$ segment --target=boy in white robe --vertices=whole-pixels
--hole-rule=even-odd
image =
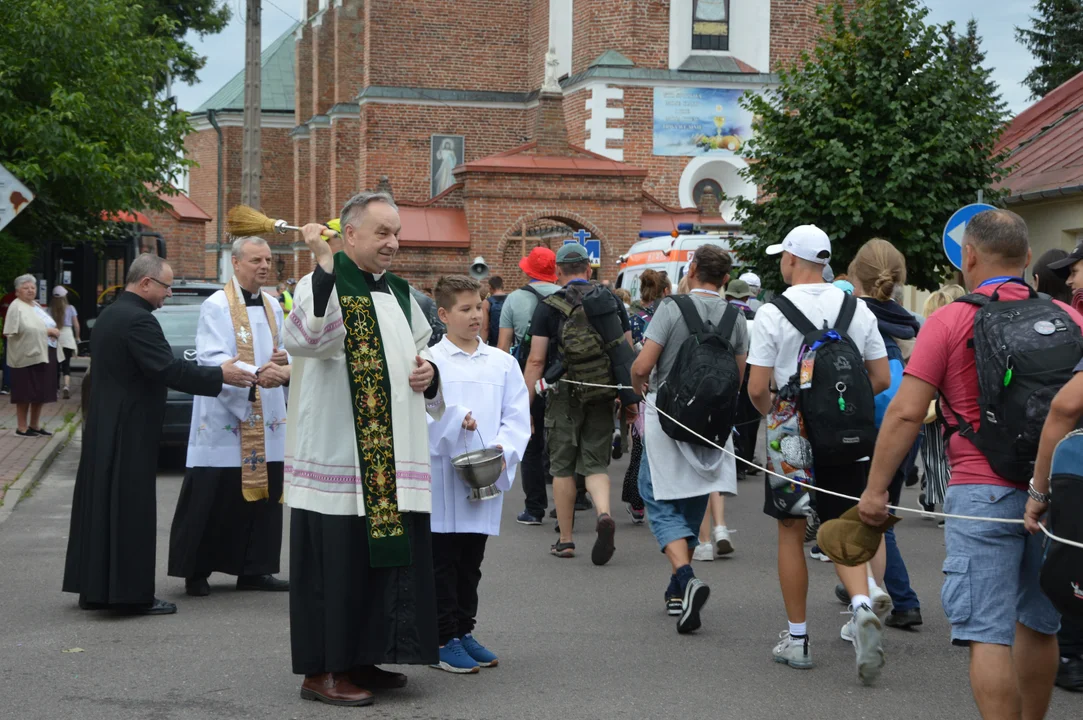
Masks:
[[[531,434],[528,391],[516,360],[511,355],[480,342],[479,333],[483,314],[479,283],[469,277],[451,276],[441,279],[434,290],[440,319],[447,327],[447,335],[430,350],[440,376],[444,400],[447,407],[442,418],[428,420],[432,476],[432,529],[441,661],[433,666],[454,673],[477,673],[480,667],[496,667],[499,659],[471,635],[476,623],[481,564],[488,537],[499,534],[503,492],[508,491]],[[484,500],[470,500],[470,488],[458,475],[451,462],[455,455],[491,446],[503,450],[505,466],[495,485],[502,493]]]

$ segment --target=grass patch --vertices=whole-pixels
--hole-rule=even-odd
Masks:
[[[65,414],[63,421],[63,425],[67,425],[75,418],[76,414],[74,411],[70,411]]]

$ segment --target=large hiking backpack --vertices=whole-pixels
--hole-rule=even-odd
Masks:
[[[512,347],[510,353],[518,362],[520,370],[525,370],[526,365],[530,352],[532,337],[530,327],[531,323],[528,322],[526,331],[523,337],[518,339],[517,343]],[[545,298],[538,291],[528,284],[523,286],[521,289],[534,295],[536,299],[535,306]]]
[[[595,291],[595,286],[588,283],[575,283],[541,300],[563,316],[557,340],[563,360],[564,379],[577,382],[611,386],[615,384],[611,363],[602,336],[592,323],[584,307],[583,300],[587,294]],[[582,403],[592,403],[615,400],[618,392],[608,387],[594,387],[587,385],[570,385],[570,395]]]
[[[871,455],[876,442],[875,409],[875,396],[860,352],[848,335],[847,331],[857,309],[858,299],[845,293],[834,327],[817,329],[789,299],[781,295],[771,301],[803,336],[803,348],[798,360],[798,368],[789,382],[797,387],[798,404],[817,466],[830,466],[850,464]]]
[[[500,317],[503,305],[507,298],[507,295],[495,295],[488,298],[489,306],[489,326],[487,330],[487,343],[493,347],[497,346],[499,338],[500,321]]]
[[[999,287],[989,296],[973,293],[958,299],[979,308],[974,318],[972,342],[978,379],[980,422],[976,430],[952,409],[943,395],[940,402],[955,417],[955,423],[945,423],[949,432],[956,432],[968,439],[981,451],[997,474],[1011,481],[1023,484],[1031,478],[1041,433],[1054,396],[1071,377],[1083,354],[1083,333],[1065,309],[1027,286],[1028,298],[1019,300],[1000,300]]]
[[[717,329],[711,322],[704,323],[691,296],[670,296],[680,310],[690,335],[681,345],[671,370],[659,384],[657,399],[660,425],[665,433],[675,440],[707,447],[724,446],[731,435],[736,417],[741,378],[730,339],[739,313],[737,308],[727,303]]]

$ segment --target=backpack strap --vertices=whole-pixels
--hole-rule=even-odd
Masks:
[[[970,293],[957,299],[956,302],[962,302],[979,307],[983,307],[991,301],[991,297],[978,293]]]
[[[718,332],[722,338],[729,342],[734,330],[738,316],[741,312],[737,307],[727,302],[723,315],[720,321]]]
[[[782,295],[778,295],[771,301],[780,311],[789,323],[794,326],[804,338],[811,334],[817,332],[817,328],[808,319],[789,299]]]
[[[858,300],[852,295],[848,293],[844,293],[843,301],[838,315],[835,322],[833,329],[841,333],[846,333],[855,314]]]
[[[544,299],[542,295],[535,289],[529,284],[528,284],[519,289],[525,290],[531,293],[540,301]]]
[[[570,316],[573,311],[575,306],[559,293],[554,293],[541,301],[558,311],[566,318]]]
[[[689,295],[670,295],[682,314],[685,323],[692,335],[701,335],[704,331],[704,326],[694,302]]]

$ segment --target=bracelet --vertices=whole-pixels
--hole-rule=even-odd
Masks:
[[[1036,490],[1034,486],[1034,482],[1033,478],[1029,482],[1027,491],[1029,497],[1037,502],[1044,504],[1049,504],[1051,497],[1050,493],[1042,493]]]

